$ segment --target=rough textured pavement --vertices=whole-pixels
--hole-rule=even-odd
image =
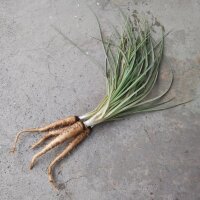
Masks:
[[[56,200],[112,200],[200,200],[200,105],[198,96],[200,92],[200,34],[200,0],[135,0],[131,1],[121,0],[110,1],[47,0],[34,1],[30,0],[0,0],[0,114],[0,199],[9,200]],[[16,132],[22,128],[37,126],[71,114],[82,114],[94,107],[102,97],[105,91],[104,79],[99,68],[61,37],[54,29],[52,25],[59,28],[81,47],[98,60],[103,63],[104,57],[103,50],[100,42],[92,37],[99,38],[99,32],[96,20],[87,5],[93,9],[101,21],[104,33],[108,35],[112,33],[110,24],[120,25],[120,15],[114,3],[130,14],[136,11],[144,13],[158,25],[157,19],[165,26],[166,31],[172,30],[171,34],[166,38],[166,49],[163,67],[169,63],[173,66],[175,74],[174,87],[169,95],[176,96],[175,103],[197,97],[193,102],[167,111],[134,116],[130,117],[125,120],[103,125],[95,128],[91,136],[68,157],[60,163],[56,169],[56,174],[60,190],[59,192],[52,191],[47,179],[47,167],[50,161],[64,146],[52,151],[41,158],[33,170],[29,171],[29,161],[35,152],[29,149],[30,144],[35,141],[38,135],[32,135],[23,139],[20,144],[17,152],[14,156],[8,153]],[[165,74],[161,77],[167,83]]]

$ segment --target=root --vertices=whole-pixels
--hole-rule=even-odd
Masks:
[[[64,119],[61,119],[54,122],[44,127],[40,128],[40,132],[50,131],[51,130],[56,128],[60,128],[62,127],[71,125],[78,121],[80,119],[76,116],[69,116]]]
[[[64,150],[63,152],[58,155],[57,156],[50,164],[48,168],[48,177],[49,181],[53,186],[54,187],[56,188],[56,183],[53,176],[53,171],[54,167],[56,164],[58,162],[70,153],[79,143],[85,139],[90,132],[90,129],[88,128],[79,135],[70,143],[68,145]]]
[[[43,137],[31,146],[31,149],[35,148],[36,147],[37,147],[44,142],[46,142],[44,141],[51,137],[60,135],[61,134],[65,132],[66,132],[69,127],[64,127],[66,128],[61,128],[57,130],[54,130],[50,131]]]
[[[44,132],[49,131],[56,128],[67,126],[71,125],[78,121],[80,119],[76,116],[70,116],[68,117],[64,118],[66,119],[61,119],[57,121],[45,126],[40,128],[36,128],[26,129],[17,133],[14,143],[13,147],[12,147],[10,152],[13,152],[13,154],[16,150],[16,146],[20,136],[22,133],[31,132],[29,133],[38,132]]]
[[[31,159],[30,169],[32,169],[34,165],[37,158],[38,158],[53,148],[64,142],[68,139],[72,137],[74,137],[80,133],[85,129],[85,125],[80,121],[79,121],[75,123],[69,127],[66,131],[67,132],[63,132],[61,135],[59,135],[47,145],[39,152],[33,156],[32,161]]]
[[[39,132],[39,128],[33,128],[31,129],[26,129],[22,131],[18,132],[15,138],[15,140],[13,146],[10,151],[10,152],[14,153],[16,150],[16,146],[19,139],[20,135],[24,133],[29,133],[27,132],[31,133],[35,132]]]

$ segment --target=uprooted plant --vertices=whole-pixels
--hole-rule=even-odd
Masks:
[[[53,176],[53,172],[54,166],[88,136],[94,126],[109,121],[117,120],[129,115],[146,112],[161,110],[168,108],[167,103],[173,99],[160,102],[162,97],[167,94],[171,87],[173,79],[173,75],[171,75],[169,86],[166,90],[156,97],[150,97],[149,95],[154,87],[159,74],[161,60],[163,55],[164,40],[165,36],[164,31],[161,27],[161,36],[159,40],[154,40],[152,33],[152,28],[146,20],[138,20],[138,18],[134,18],[134,24],[131,17],[126,17],[124,27],[122,33],[115,31],[118,38],[115,43],[111,38],[105,39],[102,33],[100,25],[100,34],[106,57],[106,94],[97,107],[90,112],[80,116],[71,116],[57,121],[44,127],[28,129],[22,131],[17,134],[13,149],[11,150],[15,151],[17,141],[22,133],[29,132],[45,132],[44,136],[31,147],[34,148],[42,144],[49,138],[54,138],[43,149],[33,156],[30,165],[30,169],[32,169],[37,159],[55,147],[69,140],[71,140],[67,147],[51,162],[48,168],[48,177],[50,182],[55,186],[56,186]]]

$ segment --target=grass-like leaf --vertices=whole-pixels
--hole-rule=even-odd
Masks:
[[[107,40],[104,38],[99,20],[97,20],[99,26],[101,39],[106,56],[106,71],[107,93],[97,108],[83,116],[86,120],[85,124],[92,126],[105,121],[116,120],[122,117],[136,113],[153,111],[159,109],[167,109],[165,105],[171,101],[162,102],[158,101],[170,90],[173,80],[173,74],[172,74],[169,86],[163,93],[155,97],[148,97],[154,87],[159,73],[161,60],[163,56],[164,42],[165,35],[161,27],[161,36],[159,40],[155,41],[151,33],[151,28],[146,19],[138,20],[139,18],[135,19],[135,23],[132,22],[130,17],[128,17],[122,13],[125,22],[124,29],[121,34],[117,32],[119,39],[118,44],[112,44],[111,38]]]

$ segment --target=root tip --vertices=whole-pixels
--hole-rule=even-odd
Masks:
[[[37,146],[33,145],[32,145],[31,144],[30,149],[33,149]]]
[[[34,162],[31,162],[30,165],[29,169],[32,170],[34,166]]]
[[[15,154],[14,153],[16,152],[16,148],[11,148],[13,149],[10,149],[9,153]]]
[[[59,190],[57,186],[55,181],[52,179],[50,180],[49,181],[54,190],[58,191]]]

